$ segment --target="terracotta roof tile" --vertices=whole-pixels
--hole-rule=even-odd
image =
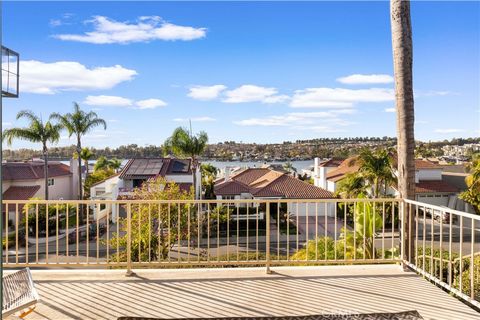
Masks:
[[[27,200],[31,198],[37,193],[40,188],[40,185],[35,185],[33,186],[12,186],[7,189],[3,194],[3,199],[6,200]]]
[[[341,163],[346,159],[337,159],[334,158],[330,159],[320,163],[319,166],[320,167],[337,167],[341,165]]]
[[[250,185],[250,184],[258,179],[271,171],[270,169],[264,168],[248,168],[231,177],[233,179],[242,183],[246,185]]]
[[[260,189],[253,194],[257,197],[274,197],[281,196],[285,198],[296,199],[322,199],[335,198],[332,193],[324,189],[317,187],[288,175],[284,174],[270,183],[266,186]]]
[[[232,180],[228,180],[230,181],[223,182],[219,184],[215,184],[214,189],[215,193],[221,195],[238,195],[242,193],[246,193],[250,192],[250,188],[247,186],[238,181]]]
[[[311,199],[334,198],[333,193],[318,187],[316,187],[298,179],[294,178],[289,175],[273,170],[262,168],[251,168],[243,171],[238,174],[231,177],[231,180],[218,182],[215,185],[215,193],[219,195],[238,195],[242,193],[250,193],[256,197],[276,197],[296,199]]]
[[[335,169],[329,172],[326,176],[328,180],[335,182],[342,180],[346,174],[355,172],[359,170],[359,166],[357,162],[358,157],[354,156],[346,159]],[[415,166],[416,170],[421,169],[442,169],[442,167],[434,163],[425,160],[419,159],[415,159]],[[397,166],[397,158],[395,154],[392,159],[393,161],[392,165],[395,167]]]
[[[416,188],[415,192],[418,193],[436,193],[440,192],[449,193],[454,193],[459,191],[456,187],[451,185],[446,182],[440,180],[430,181],[425,180],[423,181],[419,181],[419,183],[416,183]]]
[[[2,176],[3,180],[29,180],[44,179],[44,162],[7,162],[2,164]],[[51,177],[64,176],[71,175],[70,168],[69,166],[59,162],[49,162],[48,167],[48,176]]]

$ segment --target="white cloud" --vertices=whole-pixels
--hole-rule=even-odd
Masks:
[[[388,113],[394,113],[396,112],[396,108],[394,107],[390,108],[386,108],[384,111]]]
[[[351,123],[339,117],[340,115],[356,113],[351,109],[345,109],[343,110],[337,110],[317,112],[294,112],[281,115],[277,115],[260,118],[252,118],[233,122],[236,124],[242,126],[274,126],[295,127],[309,125],[314,126],[320,122],[327,123],[331,125],[347,126]]]
[[[206,33],[206,28],[199,28],[177,25],[167,22],[158,16],[148,16],[140,17],[133,23],[116,21],[104,16],[95,16],[90,20],[85,22],[93,24],[93,31],[86,32],[83,34],[58,34],[53,36],[59,40],[84,42],[96,44],[108,44],[117,43],[124,44],[136,42],[146,42],[156,40],[172,41],[179,40],[186,41],[198,39],[205,37]]]
[[[461,133],[466,131],[463,129],[449,128],[445,128],[447,129],[436,129],[435,132],[438,133],[446,134],[455,133]]]
[[[140,100],[135,103],[135,104],[138,108],[139,109],[154,109],[159,107],[163,107],[167,105],[167,103],[162,100],[158,99],[152,99],[154,98],[150,99]]]
[[[235,89],[231,90],[225,92],[225,97],[222,102],[231,103],[261,102],[264,103],[277,103],[282,102],[288,99],[288,96],[284,95],[278,95],[278,91],[276,88],[268,87],[264,87],[253,85],[243,85]]]
[[[12,123],[10,122],[2,122],[2,127],[8,127],[12,126]]]
[[[147,99],[143,100],[135,101],[131,99],[118,96],[98,95],[100,96],[87,96],[83,103],[87,105],[96,106],[124,107],[131,107],[137,109],[154,109],[160,107],[166,106],[168,104],[162,100],[158,99]]]
[[[122,97],[116,96],[100,95],[98,96],[87,96],[83,103],[87,105],[96,106],[110,106],[129,107],[133,105],[133,100]]]
[[[353,74],[348,76],[337,78],[337,81],[344,84],[386,84],[393,83],[395,79],[391,76],[386,74],[371,74],[367,75],[361,74]]]
[[[173,119],[173,121],[178,122],[185,122],[189,121],[196,122],[210,122],[217,121],[215,120],[217,119],[206,116],[201,117],[185,118],[177,118]]]
[[[290,105],[292,107],[307,107],[314,108],[329,107],[344,108],[353,106],[353,104],[363,102],[377,102],[394,101],[394,93],[393,89],[381,88],[357,89],[358,90],[339,88],[322,88],[309,88],[302,90],[297,90],[292,98]]]
[[[429,90],[427,91],[420,91],[416,93],[416,96],[419,97],[426,96],[424,97],[436,96],[440,96],[455,95],[459,95],[456,93],[454,93],[450,91],[444,90],[443,91],[439,90]]]
[[[61,61],[48,63],[32,60],[20,61],[21,76],[20,79],[20,85],[23,92],[42,94],[53,94],[63,91],[72,91],[109,89],[117,85],[122,82],[132,80],[137,73],[135,70],[128,69],[118,65],[107,67],[101,67],[89,68],[78,62],[68,61]]]
[[[190,88],[189,87],[189,91],[188,96],[194,99],[207,101],[205,100],[211,100],[215,99],[219,96],[221,92],[227,88],[225,85],[217,84],[219,85],[205,86],[194,86]]]

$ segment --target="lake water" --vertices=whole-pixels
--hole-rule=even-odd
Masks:
[[[228,166],[233,167],[254,167],[259,168],[266,164],[283,164],[287,161],[244,161],[218,161],[212,160],[210,161],[206,160],[201,163],[207,163],[212,165],[216,167],[221,170]],[[301,173],[301,170],[307,168],[315,162],[312,160],[303,160],[301,161],[291,161],[293,167],[297,169],[297,172]],[[127,160],[122,160],[122,167],[127,163]],[[89,161],[90,165],[94,165],[96,161]],[[68,165],[69,165],[69,161],[60,161]]]
[[[202,163],[208,163],[220,169],[224,169],[226,166],[237,167],[261,167],[265,164],[283,164],[287,161],[280,161],[266,162],[260,161],[256,162],[252,161],[247,161],[243,162],[239,161],[202,161]],[[293,167],[300,173],[302,169],[305,169],[314,164],[314,160],[304,160],[300,161],[291,161]]]

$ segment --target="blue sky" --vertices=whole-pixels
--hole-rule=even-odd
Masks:
[[[230,140],[262,143],[322,137],[367,136],[394,136],[396,131],[393,95],[391,44],[388,2],[311,2],[297,3],[275,2],[208,2],[204,3],[172,2],[35,2],[3,2],[3,43],[21,54],[21,98],[3,100],[3,128],[24,125],[14,117],[19,110],[30,109],[47,117],[52,112],[66,112],[72,109],[72,101],[78,101],[84,109],[95,111],[108,122],[108,130],[95,130],[85,138],[84,144],[97,147],[113,147],[129,143],[159,145],[178,125],[186,125],[191,118],[194,131],[206,130],[212,142]],[[480,128],[480,4],[476,2],[425,2],[412,2],[412,20],[414,36],[414,75],[416,123],[416,139],[439,140],[461,137],[479,136]],[[13,148],[32,147],[28,142],[14,142]],[[64,133],[59,145],[74,144]]]

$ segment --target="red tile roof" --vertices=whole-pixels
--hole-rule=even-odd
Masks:
[[[319,166],[320,167],[337,167],[341,165],[341,163],[346,159],[337,159],[334,158],[330,159],[320,163]]]
[[[264,187],[259,189],[253,193],[254,196],[259,197],[271,197],[280,196],[289,199],[316,199],[335,198],[333,194],[327,190],[317,187],[305,182],[285,174],[283,174]]]
[[[256,197],[275,197],[297,199],[311,199],[334,198],[333,193],[318,187],[316,187],[298,179],[294,178],[287,174],[272,170],[263,168],[251,168],[243,171],[238,174],[233,176],[228,181],[220,181],[215,184],[215,194],[220,195],[238,195],[242,193],[250,193]]]
[[[2,176],[3,180],[29,180],[44,179],[44,162],[34,162],[10,162],[2,163]],[[49,162],[48,167],[48,176],[50,177],[67,176],[72,174],[69,166],[59,162]]]
[[[425,180],[423,181],[419,181],[419,183],[416,183],[416,188],[415,192],[418,193],[455,193],[459,191],[456,187],[451,185],[446,182],[440,180],[430,181]]]
[[[250,192],[250,188],[246,185],[238,181],[232,180],[228,180],[230,181],[223,182],[215,185],[214,190],[215,188],[215,193],[221,195],[239,195],[242,193],[246,193]]]
[[[232,180],[233,179],[246,185],[249,185],[271,171],[273,171],[271,169],[263,168],[249,168],[247,169],[242,171],[232,176]]]
[[[35,186],[12,186],[7,189],[3,194],[3,199],[6,200],[27,200],[31,198],[37,193],[41,186],[37,185],[33,185]]]
[[[326,176],[328,180],[335,182],[342,180],[345,176],[345,175],[349,173],[353,173],[359,170],[359,166],[357,162],[357,155],[346,159],[335,169],[329,172]],[[415,159],[415,166],[416,170],[421,169],[442,169],[442,167],[436,164],[426,160],[419,159]],[[395,168],[397,165],[397,158],[394,154],[392,161],[393,160],[392,164]]]

